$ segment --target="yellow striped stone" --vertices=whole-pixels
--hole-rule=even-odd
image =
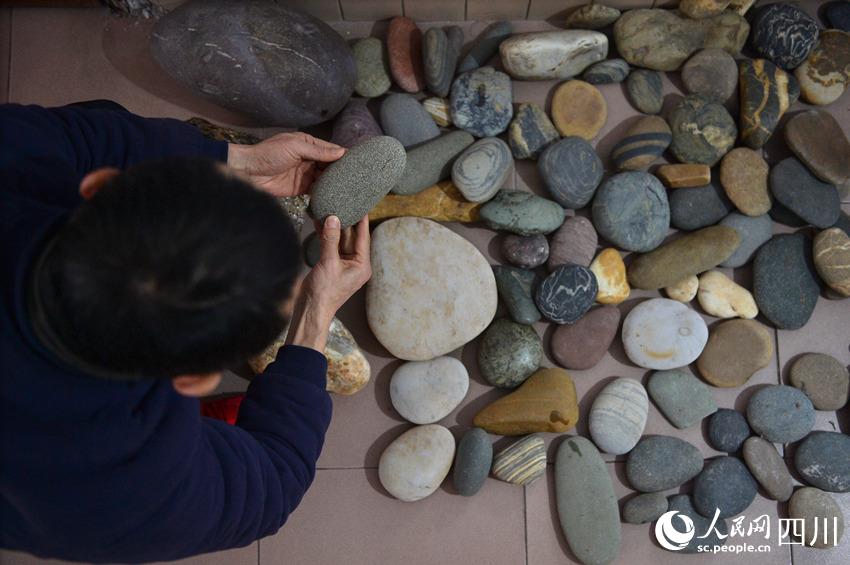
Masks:
[[[496,454],[493,462],[492,473],[497,479],[522,486],[531,483],[542,475],[546,468],[546,450],[544,440],[538,435],[529,435]]]

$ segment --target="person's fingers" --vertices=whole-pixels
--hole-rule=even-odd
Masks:
[[[311,162],[303,162],[298,166],[295,186],[296,194],[305,194],[309,192],[315,180],[314,171],[314,164]]]
[[[370,259],[370,243],[369,220],[367,215],[362,218],[355,227],[356,235],[354,247],[354,254],[357,259],[362,261],[368,263]]]
[[[320,261],[339,261],[339,244],[341,235],[340,220],[335,216],[328,216],[324,221],[320,236]]]
[[[327,162],[336,161],[344,155],[345,149],[339,146],[311,136],[306,134],[298,138],[294,148],[300,158],[314,161]]]

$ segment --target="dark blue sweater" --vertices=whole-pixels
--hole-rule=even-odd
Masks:
[[[311,482],[331,415],[331,401],[325,390],[326,357],[315,350],[293,346],[283,348],[274,363],[250,384],[235,427],[199,416],[199,402],[176,393],[169,380],[113,381],[91,377],[59,361],[35,339],[24,304],[28,271],[44,239],[80,202],[78,184],[86,172],[101,166],[125,167],[143,160],[174,155],[201,155],[226,160],[227,144],[204,139],[193,127],[171,119],[143,119],[124,111],[0,105],[0,384],[0,547],[27,551],[40,556],[97,562],[165,560],[245,545],[277,531],[300,501]]]

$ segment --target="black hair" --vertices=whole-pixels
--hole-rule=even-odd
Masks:
[[[65,348],[89,365],[129,377],[171,377],[182,374],[204,374],[236,366],[260,352],[282,332],[287,322],[280,308],[289,296],[300,267],[298,240],[290,219],[274,199],[210,160],[182,158],[148,162],[137,165],[111,179],[93,198],[80,206],[56,235],[44,258],[39,293],[49,326]]]

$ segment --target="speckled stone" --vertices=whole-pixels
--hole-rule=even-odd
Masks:
[[[688,188],[704,186],[708,184],[711,180],[711,174],[710,169],[707,165],[697,164],[667,164],[659,166],[654,173],[668,188]]]
[[[436,124],[418,101],[410,94],[391,94],[383,100],[380,110],[380,121],[385,134],[399,140],[405,148],[409,148],[439,136],[440,132]]]
[[[821,232],[814,238],[813,259],[817,271],[823,281],[835,292],[844,297],[850,296],[850,238],[847,233],[840,228],[834,227]]]
[[[646,290],[654,290],[675,285],[687,277],[713,268],[729,258],[740,243],[740,237],[735,229],[724,226],[712,226],[686,234],[679,238],[664,244],[657,249],[636,258],[631,264],[628,270],[629,283],[634,287]]]
[[[816,548],[839,551],[833,548],[840,546],[844,531],[844,516],[841,508],[831,495],[819,489],[808,487],[803,487],[796,491],[791,498],[788,507],[789,518],[796,521],[801,520],[800,530],[804,535],[793,538],[795,544],[801,542],[805,545]]]
[[[450,100],[452,120],[456,127],[463,129],[478,137],[490,137],[498,135],[507,129],[513,114],[511,85],[509,76],[490,67],[483,67],[462,74],[452,83]]]
[[[403,433],[388,446],[381,455],[378,466],[378,476],[381,483],[388,492],[397,499],[407,502],[420,500],[430,495],[437,490],[449,471],[455,454],[455,441],[450,431],[441,425],[431,424],[423,426],[417,426]]]
[[[452,125],[450,113],[450,105],[448,99],[437,97],[431,97],[422,101],[422,105],[425,110],[432,118],[437,125],[441,127],[448,127]]]
[[[732,150],[723,157],[720,166],[720,181],[727,196],[740,211],[748,216],[762,216],[770,210],[771,200],[768,191],[768,178],[769,168],[760,151],[739,147]]]
[[[556,202],[539,197],[529,192],[513,190],[500,190],[493,199],[486,203],[481,209],[480,213],[482,218],[490,229],[507,231],[520,235],[531,235],[539,233],[549,233],[555,230],[563,224],[565,216],[564,211]]]
[[[627,131],[624,137],[614,147],[611,154],[611,159],[619,170],[628,170],[635,171],[646,170],[670,145],[672,138],[671,131],[665,120],[657,116],[648,116],[638,120]]]
[[[655,521],[668,510],[668,502],[666,497],[661,493],[643,493],[633,497],[626,501],[623,507],[623,521],[627,523],[636,524],[641,524]]]
[[[356,68],[356,79],[353,90],[360,96],[367,98],[382,96],[391,86],[387,56],[384,48],[384,44],[380,39],[373,37],[368,37],[356,41],[352,47]]]
[[[422,49],[422,34],[415,22],[410,17],[398,16],[391,19],[387,31],[387,47],[390,70],[395,83],[405,91],[413,93],[422,91],[425,87],[425,82]]]
[[[643,438],[630,452],[626,464],[626,475],[632,487],[640,492],[659,492],[677,487],[699,474],[703,467],[703,459],[698,449],[686,441],[673,436],[651,435]]]
[[[850,161],[847,157],[850,153],[850,142],[835,118],[828,112],[820,110],[808,110],[795,115],[787,122],[784,128],[785,139],[788,146],[813,174],[821,180],[835,185],[841,189],[844,196],[848,195],[848,187],[850,187]]]
[[[749,426],[744,415],[737,411],[732,409],[721,408],[710,417],[708,424],[708,439],[712,447],[720,452],[734,453],[741,449],[745,441],[751,434]]]
[[[570,80],[559,85],[552,94],[551,107],[552,121],[562,137],[577,136],[587,140],[593,139],[605,124],[608,114],[607,103],[598,88],[591,84],[580,80]]]
[[[685,163],[698,163],[713,166],[733,147],[738,133],[734,120],[723,105],[708,100],[698,95],[689,95],[683,99],[671,110],[669,118],[672,134],[671,150],[678,160]]]
[[[792,330],[801,328],[806,324],[811,316],[820,293],[820,286],[812,263],[811,242],[803,233],[794,234],[777,234],[760,248],[756,255],[753,268],[753,294],[761,313],[778,328]]]
[[[627,453],[635,446],[644,431],[649,407],[647,394],[640,382],[634,379],[621,377],[614,380],[604,387],[595,398],[591,408],[588,420],[589,431],[592,439],[600,451],[616,455]]]
[[[319,262],[321,251],[321,243],[316,232],[313,232],[307,236],[303,243],[303,251],[305,263],[310,267],[314,266]]]
[[[691,496],[684,494],[670,496],[668,500],[669,512],[676,512],[671,516],[671,520],[678,516],[678,521],[670,523],[677,532],[685,530],[685,526],[692,527],[694,532],[705,532],[702,534],[693,536],[689,541],[675,545],[681,548],[681,554],[697,554],[702,546],[717,547],[724,545],[729,537],[729,528],[725,519],[719,519],[715,522],[712,518],[703,517],[694,507]],[[656,532],[660,529],[660,520],[656,525]],[[684,522],[684,516],[689,519],[690,523]]]
[[[844,93],[850,80],[850,33],[837,30],[826,30],[821,32],[818,44],[809,55],[807,59],[795,70],[794,75],[800,84],[801,94],[804,101],[812,104],[825,105],[834,102]]]
[[[795,467],[803,480],[811,485],[830,492],[850,492],[850,436],[837,432],[814,431],[798,446],[794,456]]]
[[[522,103],[518,108],[508,128],[508,137],[513,156],[517,159],[536,159],[547,146],[559,138],[558,132],[544,111],[539,105],[532,103]]]
[[[607,352],[617,333],[620,317],[619,310],[613,306],[604,306],[592,309],[574,324],[557,326],[552,334],[550,345],[552,356],[558,364],[568,369],[581,370],[589,369],[598,364]]]
[[[742,142],[752,148],[761,148],[770,138],[784,113],[793,102],[789,95],[789,74],[764,59],[742,60],[740,67],[739,81],[740,89],[740,133]]]
[[[694,480],[692,499],[695,507],[703,516],[711,518],[715,517],[716,509],[720,510],[718,517],[723,518],[731,517],[741,513],[748,508],[753,501],[757,493],[757,484],[744,463],[736,457],[724,456],[713,459],[706,463],[702,471]]]
[[[600,4],[585,4],[574,11],[566,18],[565,25],[566,28],[595,30],[604,28],[614,23],[620,16],[621,12],[616,8]]]
[[[311,193],[310,210],[312,216],[317,219],[323,219],[330,215],[338,215],[343,229],[354,225],[374,207],[396,184],[403,174],[406,160],[404,149],[396,139],[386,136],[378,136],[370,139],[349,150],[344,156],[327,167],[319,179],[314,185]]]
[[[537,234],[529,236],[521,236],[512,234],[508,234],[502,238],[500,248],[502,255],[506,261],[518,267],[525,269],[531,269],[541,265],[547,261],[550,249],[548,240],[543,234]]]
[[[791,497],[793,490],[793,479],[784,460],[772,443],[760,437],[752,436],[743,443],[743,458],[752,475],[772,500],[785,501]]]
[[[499,48],[502,65],[511,77],[518,80],[543,80],[571,78],[579,74],[588,66],[606,58],[608,50],[608,38],[603,34],[595,31],[583,30],[554,30],[517,34],[502,42]]]
[[[762,324],[754,320],[743,320],[737,319],[723,322],[713,327],[705,348],[697,361],[697,367],[700,373],[707,382],[718,387],[739,387],[744,385],[754,373],[768,365],[773,359],[773,334]]]
[[[509,175],[513,170],[513,163],[510,150],[507,144],[499,138],[489,137],[478,140],[466,149],[454,162],[451,173],[453,183],[464,196],[468,200],[472,202],[484,202],[491,199],[505,183]]]
[[[547,265],[550,272],[562,265],[573,264],[589,267],[596,250],[598,240],[597,235],[590,220],[581,216],[574,216],[567,219],[557,231],[552,234],[550,241],[550,250]]]
[[[443,356],[427,361],[414,361],[402,364],[394,371],[389,384],[389,390],[392,405],[403,418],[415,424],[427,424],[434,423],[448,416],[462,401],[468,392],[469,382],[468,372],[460,361],[452,357]]]
[[[747,405],[747,419],[754,432],[765,439],[774,443],[789,443],[797,441],[804,437],[811,431],[815,421],[815,413],[812,403],[804,393],[793,387],[782,385],[770,385],[759,389],[750,398]]]
[[[451,131],[437,138],[428,141],[408,150],[404,173],[392,190],[394,194],[406,195],[415,194],[449,177],[456,159],[474,142],[474,138],[468,133],[464,131]]]
[[[622,59],[608,59],[594,64],[587,68],[582,75],[582,80],[593,85],[619,83],[625,80],[630,71],[630,67],[626,61]]]
[[[538,285],[535,295],[535,301],[541,314],[547,319],[558,324],[572,324],[578,321],[590,308],[594,302],[597,291],[597,285],[595,277],[591,271],[585,267],[577,265],[562,265],[555,270]]]
[[[332,133],[331,142],[346,148],[351,148],[371,138],[383,135],[381,128],[366,105],[365,100],[357,99],[352,99],[337,117],[334,122]]]
[[[506,307],[510,316],[516,323],[530,325],[540,320],[540,314],[533,298],[533,290],[538,277],[534,272],[507,266],[495,265],[493,267],[498,293]]]
[[[461,73],[475,69],[485,65],[498,51],[499,45],[512,34],[513,27],[510,21],[498,21],[489,26],[476,38],[465,57],[460,61],[456,72]]]
[[[701,95],[710,100],[724,103],[734,95],[738,82],[738,67],[733,57],[726,50],[713,48],[699,51],[692,56],[683,66],[681,72],[681,78],[687,93]]]
[[[631,103],[638,111],[648,114],[656,114],[660,112],[663,104],[662,85],[661,73],[655,71],[642,69],[638,69],[629,74],[626,84],[626,92]]]
[[[692,301],[696,296],[698,292],[699,280],[696,275],[690,275],[675,283],[669,286],[664,287],[664,294],[671,299],[686,304]]]
[[[681,230],[690,231],[715,224],[727,215],[733,210],[733,205],[716,182],[703,187],[678,189],[672,192],[669,197],[669,202],[671,213],[671,225]]]
[[[506,318],[501,318],[494,321],[484,333],[478,351],[478,361],[481,374],[489,384],[501,388],[516,388],[538,369],[543,353],[543,348],[541,339],[532,326],[519,324]]]
[[[696,312],[680,302],[663,298],[652,298],[642,302],[632,309],[624,320],[622,331],[622,340],[626,354],[631,362],[640,367],[658,370],[666,370],[688,365],[700,356],[708,338],[708,330],[704,320]]]
[[[538,161],[538,168],[544,184],[555,201],[566,208],[575,209],[584,207],[591,201],[602,178],[604,170],[601,160],[594,149],[586,140],[576,136],[565,138],[550,145],[542,153]]]
[[[797,6],[785,3],[776,3],[768,6],[758,12],[753,20],[750,42],[754,50],[780,67],[787,70],[793,69],[802,63],[814,47],[818,37],[818,22]]]
[[[804,392],[817,410],[828,411],[840,410],[847,403],[850,390],[850,376],[846,367],[832,356],[820,353],[806,353],[795,360],[790,369],[789,378],[790,384]]]
[[[461,496],[473,496],[482,488],[489,474],[493,457],[492,444],[486,431],[480,428],[471,428],[463,436],[457,446],[453,474],[453,483],[456,490]]]
[[[698,423],[704,418],[716,412],[718,408],[711,392],[707,386],[684,369],[674,369],[663,371],[656,371],[650,377],[647,388],[650,396],[664,416],[677,428],[682,429],[690,428]]]
[[[543,438],[538,435],[530,435],[515,442],[497,453],[493,460],[492,471],[494,478],[510,483],[522,486],[530,484],[543,475],[546,470],[546,446]]]
[[[618,304],[626,300],[630,295],[630,287],[628,283],[625,264],[618,250],[614,248],[606,248],[600,252],[590,265],[590,269],[597,278],[598,290],[596,301],[602,304]]]
[[[444,29],[436,27],[429,28],[423,36],[422,45],[425,82],[428,90],[437,96],[444,97],[448,95],[464,39],[463,30],[457,26],[449,26]]]
[[[658,179],[646,172],[624,172],[611,177],[599,188],[593,202],[592,212],[593,224],[601,236],[623,250],[645,252],[656,248],[666,236],[670,223],[670,210],[665,189]]]

